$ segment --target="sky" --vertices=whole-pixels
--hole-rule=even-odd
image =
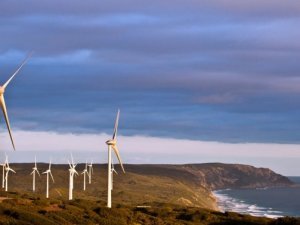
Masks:
[[[169,163],[214,162],[250,163],[257,166],[269,167],[286,175],[300,175],[300,166],[296,165],[300,158],[300,65],[299,61],[300,51],[300,2],[295,0],[284,1],[258,1],[188,0],[184,1],[172,0],[144,2],[136,0],[120,1],[81,1],[63,2],[55,0],[49,1],[30,1],[5,0],[0,2],[0,84],[5,82],[31,50],[35,53],[7,88],[5,96],[17,151],[13,154],[4,122],[0,120],[0,148],[10,153],[15,161],[20,161],[26,151],[39,151],[41,160],[46,161],[49,157],[46,151],[67,152],[101,152],[100,162],[105,162],[106,143],[99,141],[111,135],[116,112],[119,107],[121,111],[119,132],[122,158],[128,163]],[[82,157],[78,155],[78,160],[84,161]]]

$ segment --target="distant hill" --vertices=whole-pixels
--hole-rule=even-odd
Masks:
[[[130,206],[143,205],[150,205],[155,202],[187,206],[199,207],[211,209],[217,209],[216,201],[211,191],[212,189],[235,188],[248,188],[284,186],[293,184],[289,179],[264,168],[256,168],[252,166],[233,164],[209,163],[206,164],[166,165],[125,165],[126,174],[122,174],[118,165],[114,166],[120,174],[114,176],[113,205],[122,204]],[[87,189],[84,193],[82,189],[83,183],[83,176],[75,177],[74,190],[74,198],[99,201],[106,201],[107,191],[107,165],[102,164],[94,165],[94,172],[91,186],[87,184]],[[11,167],[16,170],[17,174],[10,174],[9,179],[9,190],[21,193],[31,193],[32,185],[32,176],[29,175],[34,164],[11,164]],[[50,198],[60,198],[67,199],[68,193],[68,165],[53,165],[52,170],[55,181],[55,184],[50,183]],[[46,176],[41,174],[41,178],[37,177],[37,195],[44,196],[46,185]],[[41,172],[47,170],[48,164],[38,164],[38,168]],[[79,164],[76,168],[79,172],[83,170],[85,164]]]

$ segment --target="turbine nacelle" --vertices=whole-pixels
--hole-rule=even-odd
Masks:
[[[106,142],[107,145],[112,145],[113,146],[117,144],[116,141],[117,140],[111,139],[107,141]]]
[[[2,86],[0,86],[0,95],[4,94],[5,90],[6,89]]]

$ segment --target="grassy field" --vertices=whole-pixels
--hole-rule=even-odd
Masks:
[[[16,174],[11,173],[9,177],[9,192],[0,191],[0,224],[102,224],[130,225],[147,224],[172,224],[233,225],[267,225],[292,224],[299,225],[300,221],[293,218],[284,218],[276,220],[254,217],[230,212],[222,213],[216,211],[216,202],[210,191],[195,174],[175,166],[160,166],[126,165],[127,173],[114,176],[114,189],[112,193],[113,209],[106,209],[107,185],[107,172],[106,165],[95,165],[92,183],[87,185],[87,190],[83,192],[83,176],[75,177],[74,190],[74,200],[68,201],[68,165],[52,165],[52,171],[56,183],[50,183],[50,199],[45,199],[46,183],[46,175],[42,175],[36,179],[37,189],[36,193],[32,193],[32,178],[30,174],[33,164],[11,164],[12,168],[16,170]],[[44,171],[48,168],[48,164],[38,164],[39,171]],[[78,173],[84,169],[84,165],[80,163],[77,167]],[[148,206],[148,208],[142,208],[138,206]],[[116,166],[117,171],[121,170]]]
[[[147,204],[151,202],[169,203],[187,206],[194,206],[212,209],[216,209],[216,204],[215,200],[211,194],[211,192],[188,177],[189,174],[182,174],[178,171],[174,171],[164,174],[155,173],[151,174],[147,173],[143,173],[143,171],[134,169],[127,165],[127,170],[126,174],[119,172],[119,175],[114,175],[114,189],[112,193],[113,204],[120,204],[132,206]],[[87,190],[83,192],[83,175],[74,177],[74,190],[73,194],[74,198],[99,201],[106,201],[107,195],[107,170],[106,165],[94,165],[94,173],[92,177],[92,184],[87,184]],[[33,164],[13,164],[10,166],[16,170],[16,174],[11,173],[9,177],[9,190],[21,193],[32,193],[32,176],[29,175]],[[50,182],[50,198],[61,198],[67,200],[68,194],[69,176],[68,165],[52,165],[52,172],[56,183]],[[42,175],[36,178],[36,193],[42,196],[46,193],[46,175]],[[46,164],[39,164],[39,171],[45,171],[49,165]],[[84,169],[84,165],[80,164],[75,168],[80,172]],[[116,170],[121,171],[117,164]]]

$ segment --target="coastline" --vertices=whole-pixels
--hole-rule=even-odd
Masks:
[[[290,186],[288,187],[283,187],[279,188],[275,187],[266,188],[244,189],[221,189],[212,191],[217,201],[218,206],[221,212],[231,211],[236,212],[242,214],[247,214],[253,216],[272,218],[278,218],[287,216],[294,217],[300,217],[299,212],[300,205],[299,201],[299,197],[300,190],[299,186]]]

